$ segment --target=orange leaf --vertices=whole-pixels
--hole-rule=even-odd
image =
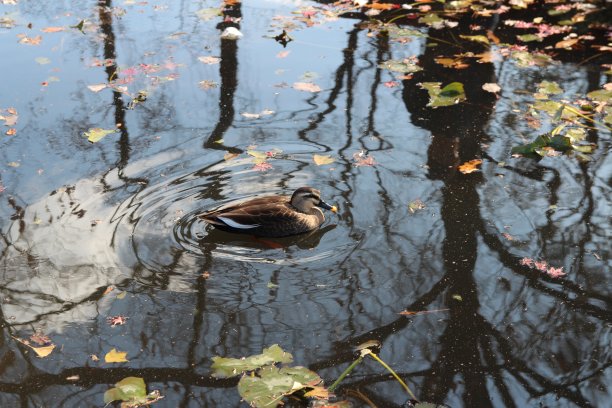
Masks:
[[[400,7],[401,6],[397,4],[383,3],[374,3],[372,4],[366,4],[364,7],[370,8],[378,10],[389,10],[396,9]]]
[[[317,85],[312,83],[306,82],[296,82],[293,84],[293,88],[300,91],[313,92],[317,92],[321,91],[321,88]]]
[[[414,316],[418,315],[434,313],[446,311],[451,310],[449,309],[437,309],[433,310],[415,311],[403,311],[399,313],[400,315],[409,316]]]
[[[482,162],[483,161],[479,159],[475,159],[464,163],[458,167],[459,171],[464,174],[468,174],[479,170],[478,167]]]
[[[46,27],[40,30],[43,32],[48,33],[60,32],[65,30],[65,27]]]

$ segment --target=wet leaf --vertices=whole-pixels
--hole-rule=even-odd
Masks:
[[[373,166],[377,164],[372,156],[369,155],[363,151],[358,152],[353,154],[353,158],[354,162],[353,165],[357,167],[364,166]]]
[[[315,164],[319,166],[334,163],[335,159],[329,155],[322,155],[314,154],[313,156],[313,160]]]
[[[83,136],[88,138],[88,142],[95,143],[99,141],[103,138],[108,135],[116,132],[116,130],[114,129],[91,128],[86,132],[85,132]]]
[[[127,358],[127,352],[118,351],[114,348],[106,354],[104,358],[105,362],[108,363],[117,363],[128,362]]]
[[[52,33],[64,31],[67,29],[64,27],[46,27],[40,30],[43,32],[48,33]]]
[[[93,92],[97,93],[106,88],[107,88],[107,84],[101,83],[103,84],[96,84],[87,86],[87,88]]]
[[[320,92],[321,88],[317,85],[313,83],[307,82],[296,82],[293,84],[293,88],[300,91],[311,92],[315,93],[316,92]]]
[[[201,56],[197,58],[200,62],[211,65],[220,63],[221,59],[222,58],[211,56]]]
[[[467,40],[481,43],[489,45],[488,44],[490,43],[488,38],[486,36],[482,35],[460,35],[460,38],[466,39]]]
[[[228,153],[225,153],[223,158],[224,158],[225,161],[230,161],[240,155],[236,153],[226,152]]]
[[[39,35],[35,37],[28,37],[22,34],[23,35],[17,36],[20,37],[19,43],[31,45],[40,45],[41,41],[42,41],[42,37]]]
[[[560,41],[555,44],[555,48],[559,49],[560,48],[566,49],[570,49],[575,45],[578,43],[579,39],[577,38],[571,38],[569,39]]]
[[[426,208],[425,204],[419,199],[412,201],[408,204],[408,208],[411,213],[415,213],[415,212],[423,209]]]
[[[116,383],[114,388],[107,390],[104,395],[104,403],[107,404],[117,400],[127,402],[138,402],[146,400],[146,385],[143,378],[137,377],[127,377]]]
[[[288,50],[284,50],[277,53],[276,57],[280,59],[283,59],[287,57],[290,53],[290,51]]]
[[[463,174],[467,174],[481,170],[477,167],[482,163],[482,159],[473,159],[458,166],[458,170]]]
[[[217,82],[210,80],[203,80],[202,82],[201,80],[198,84],[201,89],[208,90],[214,88],[215,88],[218,86]]]
[[[494,83],[486,83],[482,85],[482,89],[488,92],[495,93],[497,93],[501,91],[501,88],[498,84]]]
[[[451,310],[449,309],[436,309],[432,310],[414,311],[403,311],[398,313],[401,315],[410,316],[414,316],[427,314],[436,313],[447,311]]]
[[[254,150],[247,150],[247,154],[253,157],[254,157],[254,163],[256,163],[256,164],[265,162],[268,158],[268,157],[265,152],[258,151]]]
[[[51,64],[51,60],[49,58],[45,57],[36,57],[35,60],[35,62],[41,65]]]
[[[542,40],[543,39],[539,36],[534,34],[526,34],[522,35],[517,35],[517,39],[518,39],[523,42],[531,42],[536,41],[541,42]]]
[[[587,93],[587,97],[595,101],[601,102],[612,103],[612,90],[611,90],[602,89],[598,90]]]
[[[379,64],[379,68],[385,69],[396,72],[405,73],[414,73],[422,70],[422,68],[417,65],[415,59],[405,59],[403,60],[390,60],[384,61]]]
[[[266,162],[260,162],[262,163],[258,163],[253,166],[253,170],[257,171],[264,172],[273,168],[274,167],[270,164]]]
[[[51,354],[55,347],[56,346],[52,344],[48,346],[38,347],[31,347],[33,351],[37,354],[38,357],[42,358],[46,357]]]
[[[107,317],[106,322],[109,324],[113,327],[118,325],[122,325],[126,324],[129,317],[119,315],[115,316]]]
[[[554,95],[563,93],[563,89],[555,82],[547,81],[542,81],[539,85],[538,83],[538,88],[537,92],[540,93],[547,95]]]
[[[440,89],[441,83],[437,82],[426,82],[419,85],[428,91],[430,98],[430,100],[427,106],[438,107],[450,106],[466,100],[466,98],[462,82],[454,82],[447,85],[443,88]]]
[[[221,10],[218,8],[204,8],[197,11],[196,10],[196,14],[201,20],[206,21],[210,20],[216,17],[221,16]]]
[[[239,375],[247,371],[252,371],[271,364],[280,363],[289,363],[293,361],[292,355],[282,350],[280,346],[274,344],[268,348],[264,349],[262,354],[255,355],[240,359],[220,357],[216,356],[212,357],[213,363],[211,367],[213,371],[213,376],[220,378],[227,378]]]

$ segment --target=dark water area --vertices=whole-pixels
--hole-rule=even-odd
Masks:
[[[554,49],[565,34],[526,47],[554,55],[550,64],[523,64],[507,45],[519,32],[501,21],[548,18],[543,5],[479,20],[470,12],[446,27],[430,27],[414,18],[397,21],[411,34],[388,35],[359,8],[338,12],[340,5],[273,0],[230,2],[219,15],[209,13],[218,1],[0,1],[0,210],[0,407],[69,407],[104,406],[104,392],[126,376],[141,377],[164,397],[152,407],[244,407],[235,380],[211,376],[212,356],[246,357],[276,343],[330,385],[355,358],[353,347],[370,340],[381,341],[380,355],[422,400],[455,407],[609,407],[612,382],[610,252],[611,183],[610,130],[601,124],[587,128],[585,141],[596,146],[586,161],[574,155],[552,155],[537,159],[511,156],[511,149],[555,128],[549,115],[531,115],[541,81],[555,82],[563,89],[554,100],[575,101],[607,84],[611,52],[589,46]],[[314,186],[340,210],[310,234],[280,239],[262,239],[214,230],[195,215],[239,199],[270,194],[289,194],[300,186]],[[398,382],[372,360],[357,366],[336,392],[358,407],[402,407],[409,398]],[[463,83],[467,101],[452,106],[432,108],[422,82]],[[387,60],[418,59],[419,72],[403,74],[380,67]],[[502,42],[459,41],[461,35],[484,34],[490,29]],[[447,68],[435,59],[461,54],[467,66]],[[127,363],[107,363],[103,357],[112,349],[127,352]],[[116,130],[92,144],[84,134],[95,128]],[[480,171],[462,175],[457,166],[481,158]],[[226,27],[237,27],[244,36],[236,41],[219,37]],[[40,358],[31,346],[56,345],[51,354]],[[273,38],[285,29],[293,39],[285,47]],[[127,316],[127,324],[111,326],[108,317]],[[499,84],[498,93],[484,91],[483,84]],[[330,164],[316,164],[315,155],[329,157]],[[595,44],[606,32],[593,30]],[[38,345],[32,334],[47,337]],[[490,50],[486,59],[472,56]],[[403,311],[431,313],[399,315]]]

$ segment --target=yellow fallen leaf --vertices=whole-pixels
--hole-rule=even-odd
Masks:
[[[335,160],[334,158],[328,155],[323,155],[313,154],[313,159],[316,165],[320,166],[321,165],[330,164],[334,162]]]
[[[52,345],[41,347],[31,347],[38,356],[42,358],[46,357],[52,352],[55,347],[55,345],[51,344]]]
[[[253,157],[254,157],[254,163],[256,164],[260,164],[266,161],[268,157],[264,152],[257,151],[253,150],[249,150],[248,149],[247,154]]]
[[[555,48],[559,49],[562,48],[566,49],[571,48],[576,44],[578,43],[579,39],[577,38],[571,38],[569,39],[560,41],[555,44]]]
[[[464,174],[468,174],[479,170],[477,166],[481,164],[482,160],[478,159],[474,159],[464,163],[458,167],[459,171]]]
[[[105,362],[108,363],[115,363],[128,362],[127,357],[126,359],[127,353],[128,352],[123,352],[115,350],[114,348],[106,354],[104,358]]]
[[[235,153],[228,152],[224,154],[224,159],[225,161],[229,161],[237,157],[238,155],[239,154]]]

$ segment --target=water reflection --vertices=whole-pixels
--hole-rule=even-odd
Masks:
[[[222,23],[197,19],[195,2],[151,11],[146,4],[123,4],[125,15],[110,0],[88,4],[94,30],[46,37],[42,47],[15,50],[14,38],[0,42],[7,55],[36,56],[44,51],[57,58],[64,42],[74,48],[63,56],[77,80],[65,77],[44,92],[29,89],[19,78],[36,78],[39,68],[20,62],[20,75],[4,60],[8,92],[22,114],[18,137],[4,138],[0,152],[3,163],[21,163],[0,172],[0,262],[3,329],[0,368],[0,406],[98,406],[108,385],[128,376],[142,376],[151,388],[160,388],[168,406],[238,406],[235,382],[209,378],[211,355],[251,355],[276,342],[295,355],[295,360],[333,381],[353,358],[352,346],[375,338],[383,343],[381,354],[423,399],[460,406],[599,406],[607,400],[610,354],[609,236],[609,137],[591,129],[588,138],[599,146],[589,164],[562,157],[535,162],[508,157],[509,148],[534,132],[517,112],[530,102],[525,93],[545,77],[556,80],[571,94],[599,88],[600,67],[566,61],[546,69],[517,67],[511,59],[473,64],[463,71],[440,66],[435,57],[456,53],[454,39],[473,30],[467,25],[435,31],[435,38],[411,37],[408,44],[368,32],[363,14],[348,14],[324,26],[296,32],[288,58],[276,57],[281,46],[263,36],[278,19],[280,5],[268,1],[226,6]],[[343,210],[311,234],[281,239],[257,239],[210,229],[194,215],[242,197],[291,191],[300,185],[314,185]],[[357,389],[379,407],[395,407],[406,402],[400,388],[375,366],[365,365],[344,383],[344,390]],[[142,64],[165,72],[146,72],[152,85],[146,101],[126,110],[130,97],[113,88],[97,93],[83,91],[84,84],[114,80],[123,68]],[[464,82],[468,103],[431,110],[426,92],[416,84],[429,81]],[[423,71],[391,88],[382,84],[397,79],[378,67],[383,60],[418,55]],[[26,338],[39,328],[60,347],[47,359],[38,359],[12,337]],[[33,27],[75,23],[62,16],[66,9],[41,9],[23,0],[20,13],[36,20]],[[555,279],[520,263],[525,256],[566,268],[567,276]],[[118,133],[92,145],[75,135],[89,127],[118,128]],[[129,362],[117,367],[96,361],[112,348],[127,351]],[[268,160],[273,168],[258,172],[248,151],[281,151]],[[486,159],[479,174],[461,175],[455,166],[477,157]],[[287,84],[314,77],[323,91],[303,94]],[[246,33],[240,43],[218,39],[218,30],[233,25]],[[128,325],[110,328],[105,317],[122,314],[130,317]],[[499,98],[481,89],[487,82],[499,82],[504,91]],[[313,163],[312,154],[329,154],[335,161],[322,167]],[[374,160],[369,165],[356,166],[354,155],[362,151]],[[219,65],[205,65],[197,59],[204,54],[221,57]],[[94,58],[114,60],[99,68],[81,66]],[[273,110],[266,118],[251,119],[240,113]],[[445,310],[425,315],[399,316],[401,311]],[[406,204],[421,199],[426,207],[412,213]],[[219,86],[205,91],[196,85],[206,79]],[[470,43],[460,51],[482,52],[481,44]],[[51,100],[67,105],[55,110]]]

